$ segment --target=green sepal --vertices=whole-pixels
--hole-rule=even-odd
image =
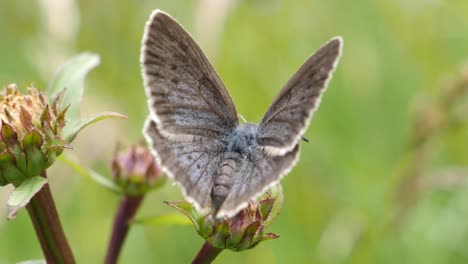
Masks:
[[[204,238],[213,246],[219,248],[226,248],[226,242],[227,240],[231,235],[228,221],[223,221],[216,224],[214,233],[212,234],[205,234]]]
[[[163,177],[157,180],[155,185],[153,185],[147,182],[147,180],[139,175],[131,175],[126,179],[120,178],[116,180],[114,180],[118,186],[120,186],[122,193],[129,195],[135,196],[136,195],[142,195],[150,191],[160,187],[165,183],[165,178]]]
[[[48,182],[47,179],[39,176],[29,178],[25,179],[11,194],[7,202],[8,210],[8,219],[14,219],[19,209],[27,205],[31,199],[36,193],[40,191],[43,186]]]
[[[10,153],[12,154],[18,167],[21,168],[25,168],[26,164],[26,160],[20,144],[18,138],[17,134],[14,130],[10,125],[6,123],[2,123],[1,130],[0,134],[1,134],[2,139]]]
[[[128,180],[126,179],[121,178],[117,179],[116,184],[120,186],[122,193],[124,193],[128,195],[141,195],[147,192],[148,191],[148,187],[144,184],[144,180],[142,177],[136,176],[130,176],[132,175],[128,176]]]
[[[47,155],[45,156],[47,157],[45,163],[44,169],[46,169],[52,165],[55,162],[56,158],[62,154],[63,150],[66,147],[62,146],[57,145],[49,147],[46,150]]]
[[[21,106],[20,109],[20,121],[23,127],[28,131],[32,130],[34,127],[34,125],[32,121],[32,117],[30,113],[27,111]]]
[[[204,216],[199,218],[197,226],[198,226],[197,232],[203,237],[205,238],[212,234],[214,231],[213,221],[212,218],[211,214],[207,214]]]
[[[277,217],[280,213],[281,212],[284,201],[282,186],[281,184],[277,184],[269,189],[268,192],[268,198],[265,198],[268,202],[272,204],[270,209],[267,209],[271,206],[269,205],[260,207],[260,212],[262,213],[263,225],[266,228],[272,224],[272,223]],[[273,201],[270,199],[274,199]]]
[[[114,179],[115,184],[120,187],[122,193],[133,196],[139,195],[143,195],[152,190],[156,189],[160,187],[165,183],[166,179],[164,176],[156,180],[156,184],[153,185],[147,182],[147,180],[139,175],[131,175],[126,179],[122,178]]]
[[[263,203],[259,204],[259,211],[264,222],[265,221],[266,221],[270,214],[274,204],[275,200],[275,198],[267,198],[263,200]]]
[[[0,171],[0,187],[9,184],[9,182],[4,178],[1,169]]]
[[[178,210],[188,217],[193,224],[198,233],[199,229],[199,224],[198,219],[200,218],[198,213],[194,206],[190,203],[186,201],[165,201],[166,204]]]
[[[49,140],[50,139],[56,137],[52,127],[51,126],[50,121],[51,123],[50,108],[47,104],[42,113],[40,118],[42,130],[44,134],[46,139],[46,144]]]
[[[53,114],[57,117],[59,114],[60,110],[62,107],[62,105],[63,99],[67,90],[67,88],[65,87],[60,91],[59,91],[55,97],[53,99],[52,104],[52,108]],[[68,105],[64,106],[66,107],[70,106]]]
[[[128,117],[124,115],[114,112],[101,112],[92,115],[80,121],[73,124],[68,124],[64,127],[63,132],[63,137],[66,141],[70,142],[73,141],[77,134],[86,127],[92,124],[105,119],[112,118],[118,118],[127,119]]]
[[[277,234],[273,233],[269,233],[265,234],[262,238],[258,243],[259,243],[263,241],[269,240],[273,240],[278,238],[281,237]]]
[[[15,119],[10,112],[11,111],[7,108],[3,108],[5,109],[2,109],[4,113],[4,115],[7,121],[9,122],[13,122]]]
[[[44,154],[41,150],[42,145],[43,141],[40,133],[36,130],[31,130],[23,139],[23,145],[24,151],[26,155],[26,173],[29,177],[34,176],[38,176],[45,169],[46,163],[46,158]]]
[[[233,248],[237,246],[241,241],[245,235],[245,231],[246,227],[244,226],[245,224],[244,217],[245,219],[245,212],[240,210],[239,215],[238,215],[234,218],[230,226],[231,234],[230,238],[226,241],[226,247],[229,248]]]
[[[194,226],[198,234],[205,239],[212,235],[214,231],[212,218],[211,220],[211,214],[207,214],[202,216],[190,202],[184,201],[177,201],[163,202],[178,210],[188,217]]]
[[[47,168],[53,164],[55,162],[56,158],[62,154],[64,149],[73,149],[73,147],[69,143],[58,138],[54,138],[53,140],[49,140],[49,147],[48,145],[45,151],[47,153],[46,157],[47,157],[46,163],[46,167],[44,168]]]
[[[2,153],[0,153],[0,169],[4,179],[8,182],[13,184],[15,186],[19,186],[19,185],[26,177],[22,171],[16,166],[16,161],[12,154],[6,151]]]
[[[66,127],[65,126],[66,120],[66,114],[70,106],[71,105],[68,105],[61,111],[57,114],[56,119],[54,123],[55,127],[53,127],[56,135],[61,134],[62,128]]]
[[[135,188],[125,189],[121,190],[126,194],[135,196],[138,195],[143,195],[148,192],[150,188],[145,184],[138,184],[140,185],[136,185],[132,186]]]
[[[50,110],[50,106],[48,105],[46,105],[41,114],[40,118],[41,124],[43,127],[44,129],[44,123],[48,123],[50,124],[51,119]]]
[[[236,246],[231,249],[238,251],[239,251],[251,248],[257,244],[255,240],[259,240],[262,238],[257,236],[262,235],[257,232],[262,229],[260,221],[256,221],[252,223],[248,226],[248,227],[244,229],[244,236],[243,236],[241,241]]]
[[[13,128],[7,123],[2,122],[1,129],[1,135],[2,139],[6,146],[10,149],[20,148],[17,135]]]

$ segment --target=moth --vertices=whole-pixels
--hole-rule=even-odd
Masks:
[[[343,43],[341,36],[333,38],[307,59],[297,72],[286,84],[273,101],[259,124],[247,123],[239,124],[238,115],[227,89],[201,49],[186,30],[174,19],[160,10],[155,10],[146,25],[142,42],[141,57],[142,75],[147,96],[150,115],[146,120],[143,132],[157,161],[165,173],[179,185],[185,198],[196,206],[197,210],[209,210],[216,219],[231,217],[247,206],[248,201],[253,200],[275,184],[292,169],[298,159],[299,151],[299,142],[305,131],[335,68],[341,54]]]

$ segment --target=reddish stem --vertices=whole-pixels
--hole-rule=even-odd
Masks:
[[[52,263],[75,264],[73,253],[64,233],[56,207],[50,189],[48,182],[42,188],[39,192],[35,194],[26,207],[34,227],[47,263]],[[47,178],[45,170],[41,175],[42,177]]]
[[[129,195],[125,195],[122,199],[115,217],[114,222],[111,239],[109,244],[105,261],[105,264],[116,264],[127,234],[129,230],[130,223],[137,211],[143,199],[143,195],[137,195],[133,196]]]
[[[192,264],[208,264],[212,262],[222,251],[223,249],[218,248],[214,247],[207,241],[206,240],[199,252],[195,258],[192,262]]]

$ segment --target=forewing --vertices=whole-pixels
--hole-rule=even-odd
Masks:
[[[195,204],[198,209],[206,209],[211,207],[211,200],[210,195],[213,184],[213,176],[217,171],[222,154],[223,147],[217,141],[198,136],[194,137],[189,141],[173,140],[169,140],[162,135],[156,124],[151,118],[147,118],[144,130],[144,134],[152,149],[157,161],[167,175],[180,185],[183,193],[187,200]]]
[[[338,37],[331,40],[314,53],[300,68],[295,75],[291,78],[273,101],[259,125],[259,130],[258,143],[270,154],[277,155],[281,155],[292,150],[300,139],[309,123],[313,113],[318,106],[320,102],[322,94],[326,87],[340,56],[342,47],[342,39]]]
[[[203,52],[189,34],[180,24],[168,15],[156,9],[147,23],[143,39],[141,55],[142,72],[152,118],[157,122],[161,133],[165,136],[171,138],[189,138],[193,136],[216,137],[225,130],[234,129],[238,123],[236,111],[229,94],[219,77]]]
[[[299,153],[299,146],[297,143],[292,150],[281,156],[276,156],[266,155],[265,151],[261,148],[257,148],[252,151],[250,157],[241,160],[240,165],[233,178],[234,182],[226,198],[220,208],[216,216],[217,218],[232,217],[245,207],[248,202],[255,199],[269,188],[278,183],[281,178],[288,173],[294,166],[298,159]]]

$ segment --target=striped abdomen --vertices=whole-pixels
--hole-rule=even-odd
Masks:
[[[234,182],[234,175],[236,171],[236,157],[227,157],[220,163],[220,167],[217,174],[214,179],[214,183],[213,188],[211,193],[211,197],[213,206],[213,216],[217,212],[226,198]]]

